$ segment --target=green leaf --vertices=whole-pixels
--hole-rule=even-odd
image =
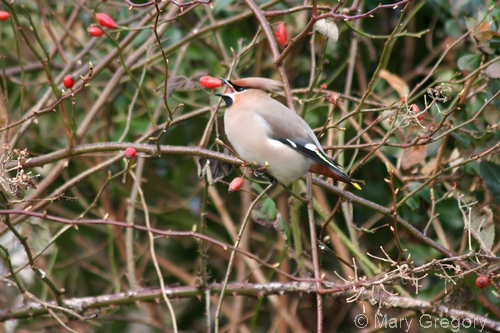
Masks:
[[[257,203],[251,213],[251,217],[255,222],[265,226],[271,226],[278,222],[281,217],[277,210],[275,202],[270,198],[266,195]],[[258,192],[262,192],[263,190],[261,186],[256,183],[252,183],[252,187]]]
[[[460,144],[464,147],[466,147],[470,145],[470,140],[469,140],[465,137],[464,136],[459,134],[456,132],[451,132],[451,136],[456,139],[456,140],[460,142]]]
[[[457,63],[458,66],[460,70],[470,70],[470,71],[474,70],[479,66],[480,62],[480,55],[470,54],[469,55],[461,56]]]
[[[258,183],[254,182],[252,182],[252,187],[255,191],[259,192],[259,193],[263,191],[263,189]]]
[[[415,196],[410,197],[405,203],[408,206],[413,210],[418,209],[420,206],[420,200]]]
[[[275,204],[273,200],[266,196],[259,201],[251,212],[251,218],[257,223],[264,226],[269,227],[279,227],[280,220],[281,216],[278,212]]]
[[[416,193],[415,193],[414,197],[419,198],[424,201],[430,203],[430,190],[428,186],[421,189],[421,190]],[[407,184],[407,190],[410,192],[414,190],[418,187],[422,185],[421,184],[420,182],[411,182]],[[420,205],[420,200],[419,203]]]
[[[489,46],[494,49],[496,49],[500,48],[500,37],[496,36],[494,36],[489,42]]]
[[[275,220],[276,218],[276,213],[277,211],[275,202],[273,200],[266,196],[267,197],[262,198],[261,202],[262,204],[262,213],[269,217],[270,220]]]
[[[458,38],[460,37],[462,33],[456,19],[452,18],[448,19],[445,24],[445,29],[448,36],[456,38]]]
[[[230,5],[235,0],[217,0],[214,5],[214,13],[217,14]]]
[[[500,166],[494,163],[484,160],[480,164],[480,172],[482,177],[485,182],[488,189],[491,193],[495,201],[500,202]]]

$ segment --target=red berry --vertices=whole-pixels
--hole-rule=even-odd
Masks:
[[[420,112],[420,110],[417,104],[412,104],[411,107],[412,111],[415,112]]]
[[[211,89],[217,88],[221,86],[222,85],[222,81],[220,79],[209,76],[202,76],[200,79],[200,83],[203,87]]]
[[[326,89],[327,87],[327,85],[323,83],[323,84],[320,85],[320,89]]]
[[[63,82],[64,85],[67,89],[71,89],[74,85],[74,76],[69,74],[64,77]]]
[[[235,191],[239,190],[239,189],[243,183],[244,178],[242,177],[236,177],[238,178],[234,178],[231,182],[228,189],[228,192],[231,193]]]
[[[476,280],[476,286],[479,288],[486,288],[488,286],[489,282],[487,277],[485,276],[478,276]]]
[[[287,44],[287,40],[288,40],[286,28],[284,22],[280,22],[278,26],[278,28],[274,34],[275,37],[278,43],[284,46]]]
[[[103,35],[104,34],[100,27],[95,26],[91,26],[87,28],[88,34],[93,37],[99,37]]]
[[[424,116],[423,114],[419,114],[417,117],[417,118],[419,121],[423,120]]]
[[[116,22],[110,17],[106,14],[102,13],[96,13],[96,17],[100,25],[105,27],[112,28],[116,28],[117,26]]]
[[[128,147],[125,151],[125,157],[129,159],[134,158],[136,155],[136,149],[132,147]]]
[[[2,21],[6,20],[10,18],[10,13],[5,11],[0,11],[0,21]]]

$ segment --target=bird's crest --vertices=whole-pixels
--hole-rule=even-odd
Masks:
[[[264,78],[254,77],[248,77],[250,78],[237,79],[231,81],[234,85],[244,87],[269,91],[283,91],[283,86],[282,82],[276,80]]]

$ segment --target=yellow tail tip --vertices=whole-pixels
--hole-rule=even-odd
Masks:
[[[356,183],[350,183],[358,190],[362,190],[362,188]]]

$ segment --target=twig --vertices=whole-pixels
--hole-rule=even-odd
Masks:
[[[424,311],[425,318],[432,320],[431,315],[441,318],[459,318],[484,323],[484,328],[492,330],[500,330],[500,321],[496,321],[484,316],[479,316],[472,312],[455,309],[449,306],[429,301],[394,295],[386,295],[380,299],[380,292],[366,290],[359,294],[358,299],[363,300],[381,302],[385,305],[393,308],[414,310],[419,312]],[[153,289],[149,288],[136,292],[125,292],[100,296],[68,299],[66,303],[73,308],[86,311],[117,305],[135,304],[139,302],[155,302],[161,295],[161,288]],[[270,284],[231,283],[226,286],[226,293],[260,297],[268,295],[279,295],[291,293],[310,293],[315,291],[315,283],[311,282],[306,283],[288,282],[277,282]],[[9,319],[20,319],[47,314],[47,310],[38,303],[29,303],[15,309],[0,309],[0,322]],[[204,292],[195,286],[179,286],[167,288],[166,293],[171,298],[186,298],[201,297]],[[358,293],[352,289],[331,291],[328,293],[337,300],[343,300]],[[209,284],[211,295],[220,294],[221,284]]]
[[[287,104],[292,111],[296,112],[295,106],[293,102],[293,98],[291,93],[289,80],[282,61],[276,61],[280,57],[280,53],[275,39],[273,36],[273,32],[268,21],[266,20],[265,15],[261,8],[258,7],[253,0],[244,0],[259,21],[262,28],[267,38],[268,44],[275,60],[275,64],[277,68],[283,83],[285,95],[287,100]]]
[[[173,0],[169,0],[169,2],[180,8],[181,10],[185,7],[191,6],[195,6],[198,4],[204,4],[212,6],[211,5],[211,0],[199,0],[183,2],[181,3],[177,1]],[[160,1],[156,0],[152,0],[144,3],[135,3],[130,0],[125,0],[125,4],[129,5],[130,9],[134,8],[138,8],[150,6],[155,5]]]
[[[166,292],[165,285],[162,273],[159,267],[154,246],[154,238],[152,232],[148,231],[149,245],[151,257],[155,268],[160,285],[161,293],[162,297],[166,304],[169,310],[172,322],[173,329],[174,333],[177,333],[178,331],[175,313]],[[149,229],[151,228],[148,209],[142,189],[135,175],[132,171],[129,171],[130,176],[133,178],[138,195],[139,194],[144,212],[145,223],[147,228]],[[142,171],[137,173],[142,174]]]
[[[264,196],[273,185],[274,184],[269,184],[253,201],[249,207],[247,212],[242,221],[242,223],[239,231],[232,251],[230,257],[224,281],[223,282],[218,304],[214,316],[214,321],[215,333],[219,332],[219,322],[220,312],[222,307],[222,303],[225,292],[228,282],[236,252],[235,249],[237,249],[243,233],[251,213],[251,212],[260,199]]]
[[[322,288],[321,284],[322,276],[321,278],[320,267],[318,257],[318,246],[316,232],[316,225],[314,217],[313,201],[312,190],[312,177],[311,173],[307,173],[307,186],[306,197],[308,201],[307,205],[309,225],[311,244],[311,259],[313,264],[314,270],[314,275],[316,282],[317,321],[317,332],[319,333],[323,332],[323,307],[322,296],[320,292]]]

